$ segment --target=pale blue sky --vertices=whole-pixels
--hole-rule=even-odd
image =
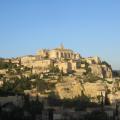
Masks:
[[[120,0],[0,0],[0,57],[13,57],[25,55],[30,54],[35,54],[36,51],[41,48],[53,48],[59,46],[60,43],[64,43],[65,47],[70,48],[80,53],[83,57],[90,56],[100,56],[104,60],[108,61],[114,69],[120,69],[120,11]]]

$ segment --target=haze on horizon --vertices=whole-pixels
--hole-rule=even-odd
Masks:
[[[0,3],[0,57],[14,57],[32,54],[35,54],[38,49],[45,48],[53,48],[58,47],[62,42],[66,48],[74,49],[73,50],[80,53],[83,57],[94,56],[99,56],[102,60],[106,60],[108,62],[112,65],[113,69],[120,69],[120,12],[120,0],[85,0],[87,1],[79,0],[17,0],[19,1],[13,0],[1,0]]]

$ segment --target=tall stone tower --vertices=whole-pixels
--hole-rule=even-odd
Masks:
[[[61,42],[60,48],[63,49],[64,49],[64,46]]]

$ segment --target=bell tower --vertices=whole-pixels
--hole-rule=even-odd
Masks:
[[[64,49],[64,46],[61,42],[60,47],[62,49]]]

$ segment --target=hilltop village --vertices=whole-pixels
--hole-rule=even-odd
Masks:
[[[8,103],[12,103],[16,106],[25,107],[25,101],[36,101],[43,103],[44,109],[42,107],[40,111],[44,111],[43,113],[37,114],[39,116],[31,116],[38,120],[48,120],[45,115],[50,111],[45,111],[51,108],[54,109],[54,112],[51,120],[64,120],[63,118],[70,120],[71,116],[70,115],[72,111],[75,120],[81,120],[85,120],[84,116],[90,112],[93,112],[93,108],[90,107],[91,103],[94,107],[95,105],[94,111],[102,105],[108,105],[107,108],[103,107],[109,117],[111,117],[111,120],[113,119],[116,108],[116,103],[119,103],[120,99],[120,78],[114,78],[112,68],[107,62],[103,61],[97,56],[93,57],[83,58],[79,53],[75,53],[73,50],[64,48],[61,44],[60,47],[53,49],[49,50],[47,49],[43,49],[37,52],[36,55],[30,55],[14,58],[5,59],[3,58],[0,59],[0,101],[1,107]],[[29,117],[31,115],[29,110],[25,109],[23,114]],[[83,110],[83,112],[80,112],[77,116],[76,108],[78,111]],[[6,107],[2,107],[3,111],[7,109]],[[68,119],[64,115],[66,112]],[[25,98],[29,96],[29,100]],[[111,107],[112,104],[115,107]],[[85,113],[82,116],[81,113]],[[25,97],[23,101],[23,96]],[[65,108],[67,109],[65,113]],[[81,116],[84,117],[80,119]]]
[[[37,55],[29,56],[25,56],[20,58],[21,60],[21,64],[28,67],[32,67],[33,73],[37,73],[38,74],[40,73],[49,71],[51,66],[52,66],[59,69],[61,71],[66,74],[71,74],[75,72],[75,73],[80,75],[89,71],[87,70],[90,69],[91,69],[91,72],[97,76],[103,78],[111,78],[112,76],[112,71],[109,65],[108,67],[107,64],[102,63],[102,62],[99,57],[96,57],[82,58],[79,53],[76,53],[74,52],[70,49],[65,49],[63,45],[62,45],[58,48],[56,48],[51,50],[43,49],[37,52]],[[87,67],[88,69],[86,69]]]

